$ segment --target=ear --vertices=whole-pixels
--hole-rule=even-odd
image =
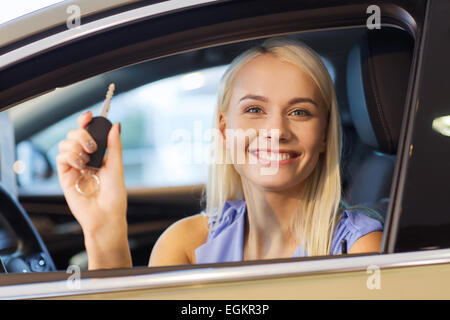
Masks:
[[[219,129],[222,135],[223,140],[227,139],[226,138],[225,132],[226,128],[226,119],[225,115],[221,112],[219,112]]]
[[[327,143],[328,126],[329,124],[329,114],[328,112],[328,116],[325,128],[323,141],[322,141],[320,149],[320,153],[324,153],[326,151]]]
[[[326,140],[324,140],[321,145],[320,149],[320,153],[324,153],[326,149]]]

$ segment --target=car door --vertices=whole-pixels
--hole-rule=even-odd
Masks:
[[[21,275],[17,274],[2,275],[3,287],[0,291],[1,297],[138,298],[207,298],[213,296],[217,298],[376,298],[421,297],[425,294],[439,297],[448,296],[449,292],[435,288],[449,279],[447,230],[444,223],[450,205],[445,200],[443,183],[431,183],[433,177],[439,176],[448,181],[449,148],[438,148],[449,143],[440,124],[430,125],[434,120],[449,115],[443,96],[447,83],[443,81],[446,69],[445,54],[449,49],[441,45],[441,54],[436,56],[436,44],[443,40],[442,25],[448,5],[441,1],[423,1],[411,6],[393,1],[380,6],[382,28],[395,27],[414,35],[414,52],[401,128],[386,217],[382,254],[302,258],[205,265],[150,268],[138,267],[130,270],[86,271],[79,274],[79,286],[71,286],[66,272]],[[367,28],[369,2],[357,1],[342,6],[332,1],[297,3],[282,0],[275,6],[272,2],[232,1],[196,2],[196,6],[183,8],[174,6],[172,11],[153,4],[95,20],[82,26],[78,31],[68,30],[40,40],[40,50],[34,46],[11,49],[2,55],[0,97],[8,107],[36,95],[144,61],[163,61],[166,71],[152,80],[169,78],[168,66],[175,66],[173,74],[181,76],[182,61],[190,61],[188,72],[202,70],[206,67],[224,65],[243,46],[229,46],[230,54],[211,58],[211,66],[204,62],[195,69],[195,59],[181,58],[183,52],[211,52],[206,48],[267,37],[276,34],[304,33],[308,30]],[[172,221],[199,211],[201,187],[189,186],[185,188],[142,188],[129,195],[129,223],[141,231],[135,233],[135,240],[148,255],[152,242]],[[76,226],[61,195],[22,194],[18,197],[28,213],[43,225],[50,220],[55,225]],[[60,266],[77,252],[82,252],[81,233],[75,230],[74,246],[62,245]],[[59,239],[44,238],[49,245],[49,252],[58,252],[57,244],[71,238],[63,233]],[[432,211],[426,220],[423,213],[429,204],[416,194],[432,197]],[[431,167],[426,156],[425,145],[437,153]],[[142,265],[147,255],[143,253],[137,265]],[[36,117],[45,121],[46,116],[37,111]],[[425,166],[428,170],[423,174],[416,174]],[[59,41],[58,46],[53,46],[50,41]],[[139,232],[146,238],[139,240]]]

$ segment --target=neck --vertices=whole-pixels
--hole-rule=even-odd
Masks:
[[[298,245],[297,241],[290,231],[291,220],[294,215],[299,214],[300,195],[303,185],[298,185],[282,192],[277,192],[265,190],[247,180],[242,180],[243,184],[243,189],[247,207],[247,213],[244,236],[244,248],[247,248],[248,256],[261,258],[261,257],[274,255],[283,256],[283,253],[288,256],[290,251]]]

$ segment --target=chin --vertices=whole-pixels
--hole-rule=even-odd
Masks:
[[[301,180],[295,179],[291,176],[287,177],[282,177],[278,175],[272,175],[262,176],[260,175],[256,177],[248,177],[246,178],[256,186],[266,191],[274,191],[272,192],[280,191],[280,192],[287,189],[299,184]]]

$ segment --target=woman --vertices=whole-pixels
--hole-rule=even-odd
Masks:
[[[275,37],[265,41],[262,45],[250,49],[234,59],[221,81],[213,126],[219,133],[214,141],[214,160],[210,166],[209,177],[205,192],[206,207],[204,212],[181,220],[169,227],[160,237],[152,250],[149,266],[231,261],[336,254],[341,252],[341,240],[346,239],[349,253],[376,252],[380,250],[383,226],[376,220],[341,206],[340,151],[340,126],[336,99],[331,78],[317,54],[303,43],[285,37]],[[98,174],[101,185],[100,190],[95,196],[85,197],[78,194],[74,187],[79,171],[95,149],[95,144],[85,129],[93,115],[88,112],[79,117],[79,129],[68,132],[67,140],[62,141],[57,159],[59,179],[69,207],[83,229],[90,269],[128,267],[132,266],[127,237],[126,211],[127,205],[122,160],[119,123],[114,125],[108,136],[108,156]]]

